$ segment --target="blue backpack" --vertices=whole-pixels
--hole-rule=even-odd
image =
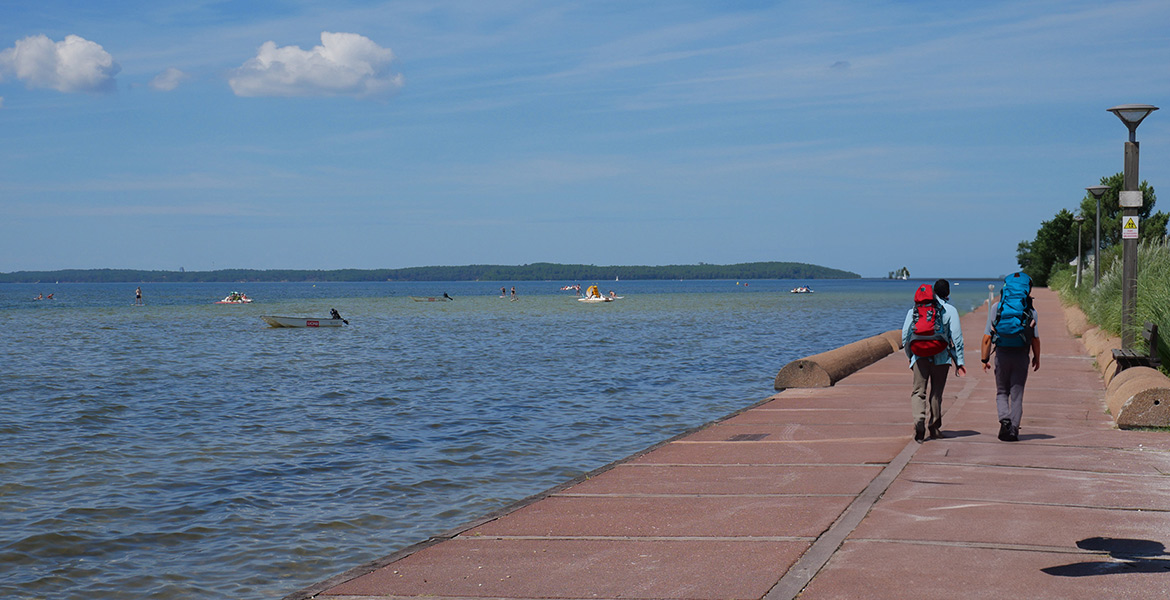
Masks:
[[[1005,279],[995,320],[992,329],[992,341],[996,346],[1011,347],[1027,347],[1034,336],[1032,317],[1033,311],[1033,300],[1030,294],[1033,282],[1026,273],[1018,272]]]

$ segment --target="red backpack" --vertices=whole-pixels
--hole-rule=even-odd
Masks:
[[[924,284],[918,287],[914,297],[915,303],[912,316],[910,340],[908,346],[908,351],[920,357],[931,357],[948,350],[949,342],[943,327],[943,317],[944,311],[940,303],[936,300],[931,284]]]

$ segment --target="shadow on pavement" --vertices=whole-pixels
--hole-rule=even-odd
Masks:
[[[1165,547],[1162,543],[1150,540],[1093,537],[1078,541],[1076,545],[1085,550],[1108,553],[1112,561],[1084,562],[1045,568],[1040,571],[1050,575],[1064,577],[1079,577],[1120,573],[1170,573],[1170,560],[1166,559]]]

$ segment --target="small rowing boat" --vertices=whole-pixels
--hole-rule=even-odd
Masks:
[[[261,319],[274,328],[308,328],[331,327],[340,327],[344,324],[344,319],[316,318],[293,317],[277,316],[261,316]]]

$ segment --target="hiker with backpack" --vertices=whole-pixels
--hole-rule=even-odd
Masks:
[[[999,441],[1017,442],[1022,415],[1022,399],[1028,372],[1030,350],[1032,370],[1038,370],[1040,365],[1040,342],[1036,332],[1037,315],[1030,294],[1032,286],[1031,278],[1026,273],[1018,272],[1005,278],[999,302],[991,306],[988,312],[988,319],[981,345],[981,361],[985,372],[991,368],[990,358],[994,345],[997,413],[1000,422]]]
[[[940,278],[934,285],[924,284],[918,287],[914,297],[915,305],[908,312],[902,328],[902,339],[913,373],[913,385],[911,399],[912,416],[914,420],[914,441],[923,443],[928,428],[931,440],[941,438],[941,408],[942,398],[951,362],[955,363],[957,376],[965,375],[963,338],[957,309],[945,301],[949,298],[949,281]]]

